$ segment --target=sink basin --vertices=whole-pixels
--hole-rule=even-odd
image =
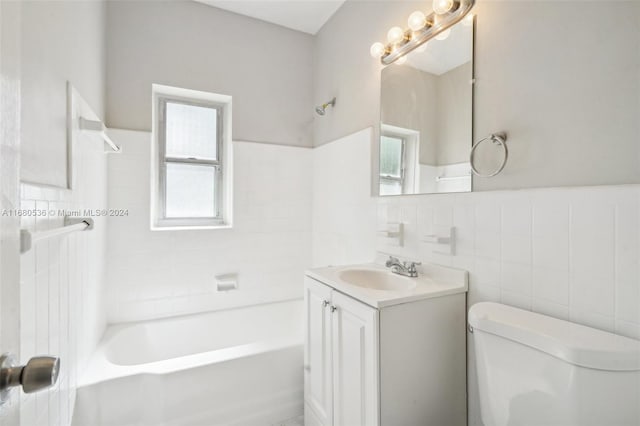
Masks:
[[[385,291],[405,291],[410,290],[416,287],[416,283],[413,279],[397,275],[387,271],[382,271],[367,269],[350,269],[339,272],[339,279],[351,285],[374,290]]]

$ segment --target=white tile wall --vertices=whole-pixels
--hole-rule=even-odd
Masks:
[[[313,232],[313,265],[318,266],[369,262],[375,257],[376,222],[375,201],[371,196],[371,166],[369,161],[372,133],[371,129],[366,129],[313,150],[313,212],[312,216]]]
[[[22,393],[21,408],[21,422],[22,426],[47,425],[70,425],[74,405],[77,380],[104,330],[106,317],[102,303],[107,219],[94,216],[95,229],[36,242],[31,250],[21,255],[20,264],[20,335],[21,339],[20,360],[25,363],[31,356],[49,354],[61,358],[61,368],[58,383],[50,390],[28,395]],[[47,212],[42,216],[22,216],[20,228],[34,231],[42,231],[62,226],[64,217],[58,210],[82,211],[86,209],[98,209],[106,207],[106,157],[102,150],[102,142],[89,139],[81,139],[76,151],[77,186],[73,191],[27,184],[21,184],[21,209]]]
[[[401,249],[388,245],[380,238],[377,247],[379,251],[461,268],[470,271],[468,305],[483,301],[495,301],[576,322],[635,338],[640,338],[640,281],[638,277],[640,224],[640,185],[579,188],[547,189],[466,194],[434,195],[378,199],[379,227],[389,218],[407,220],[407,244]],[[457,227],[457,256],[443,255],[436,252],[447,247],[420,242],[420,236],[432,233],[445,233],[450,226]],[[469,373],[469,411],[470,425],[480,425],[473,348],[470,341]],[[412,219],[416,214],[418,219],[415,227]]]
[[[417,213],[418,225],[407,224],[408,232],[419,236],[431,233],[445,233],[448,226],[456,226],[458,234],[458,252],[456,256],[437,254],[447,247],[422,242],[417,238],[407,238],[407,244],[401,249],[388,245],[380,238],[377,250],[466,269],[470,272],[469,304],[484,300],[493,300],[556,316],[640,339],[640,308],[638,268],[640,257],[638,246],[640,238],[640,185],[579,188],[545,189],[483,193],[392,198],[381,198],[378,203],[380,226],[386,217],[397,217],[403,210],[408,218]]]
[[[361,246],[347,256],[332,256],[324,254],[338,250],[341,244],[354,248],[354,241],[369,241],[376,228],[383,229],[388,222],[403,222],[405,226],[405,246],[399,247],[380,236],[375,244],[377,251],[460,268],[470,271],[468,305],[483,301],[496,301],[640,339],[640,185],[563,188],[376,198],[372,205],[367,203],[368,189],[364,184],[357,187],[343,186],[340,178],[326,184],[314,183],[314,205],[336,214],[323,221],[314,221],[314,265],[357,262],[370,255],[370,248]],[[335,163],[352,165],[352,175],[363,177],[362,167],[368,167],[370,133],[360,132],[354,141],[354,135],[330,143],[324,153],[321,148],[314,150],[314,163],[323,168]],[[428,234],[446,234],[452,225],[457,229],[457,255],[440,254],[448,248],[420,241]],[[472,346],[470,347],[470,425],[480,425]],[[349,218],[366,218],[377,207],[377,224],[352,229],[347,235],[342,229],[345,215]],[[352,199],[362,199],[363,203],[344,209],[342,204]],[[333,240],[322,238],[322,234],[344,236]],[[349,171],[341,171],[341,177],[348,179]]]
[[[124,147],[122,155],[109,157],[109,206],[129,210],[129,216],[110,218],[108,249],[108,316],[110,322],[132,321],[302,297],[301,281],[304,269],[311,265],[311,149],[254,143],[234,142],[234,229],[186,231],[149,231],[149,196],[150,133],[114,130],[111,137]],[[236,273],[240,276],[238,290],[217,293],[214,275]]]

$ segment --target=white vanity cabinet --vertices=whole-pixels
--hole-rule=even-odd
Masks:
[[[305,425],[378,425],[378,311],[308,277],[305,290],[306,324],[305,365],[305,391],[306,403],[310,409],[305,409]]]
[[[465,306],[466,274],[463,289],[454,293],[397,303],[385,302],[379,307],[365,297],[366,303],[342,292],[335,280],[324,280],[322,274],[313,273],[305,278],[305,426],[466,426],[466,359]]]

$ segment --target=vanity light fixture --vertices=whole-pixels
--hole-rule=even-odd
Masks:
[[[388,43],[392,44],[396,44],[402,42],[405,36],[405,33],[403,29],[399,27],[393,27],[388,31],[387,35],[387,39]]]
[[[398,58],[394,63],[394,64],[399,65],[403,65],[407,60],[406,56],[405,56]]]
[[[447,38],[451,27],[462,20],[467,16],[471,17],[463,23],[468,24],[473,21],[473,15],[467,15],[477,0],[433,0],[433,13],[426,15],[420,11],[415,11],[409,16],[408,23],[409,29],[405,30],[399,27],[392,27],[387,34],[387,45],[377,42],[371,46],[370,53],[375,58],[379,58],[382,64],[387,65],[396,62],[415,49],[432,39],[443,40]]]
[[[434,0],[433,3],[433,9],[435,13],[441,15],[446,13],[452,9],[454,5],[454,1],[452,0]]]
[[[422,29],[426,24],[426,16],[423,12],[419,11],[415,11],[409,16],[408,20],[408,24],[409,28],[413,31],[418,31]]]

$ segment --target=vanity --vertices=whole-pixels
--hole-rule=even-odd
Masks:
[[[466,362],[465,303],[468,277],[467,272],[436,265],[417,266],[418,277],[411,278],[394,273],[382,264],[371,264],[321,268],[308,270],[305,277],[305,416],[305,426],[362,426],[433,425],[466,426]]]

